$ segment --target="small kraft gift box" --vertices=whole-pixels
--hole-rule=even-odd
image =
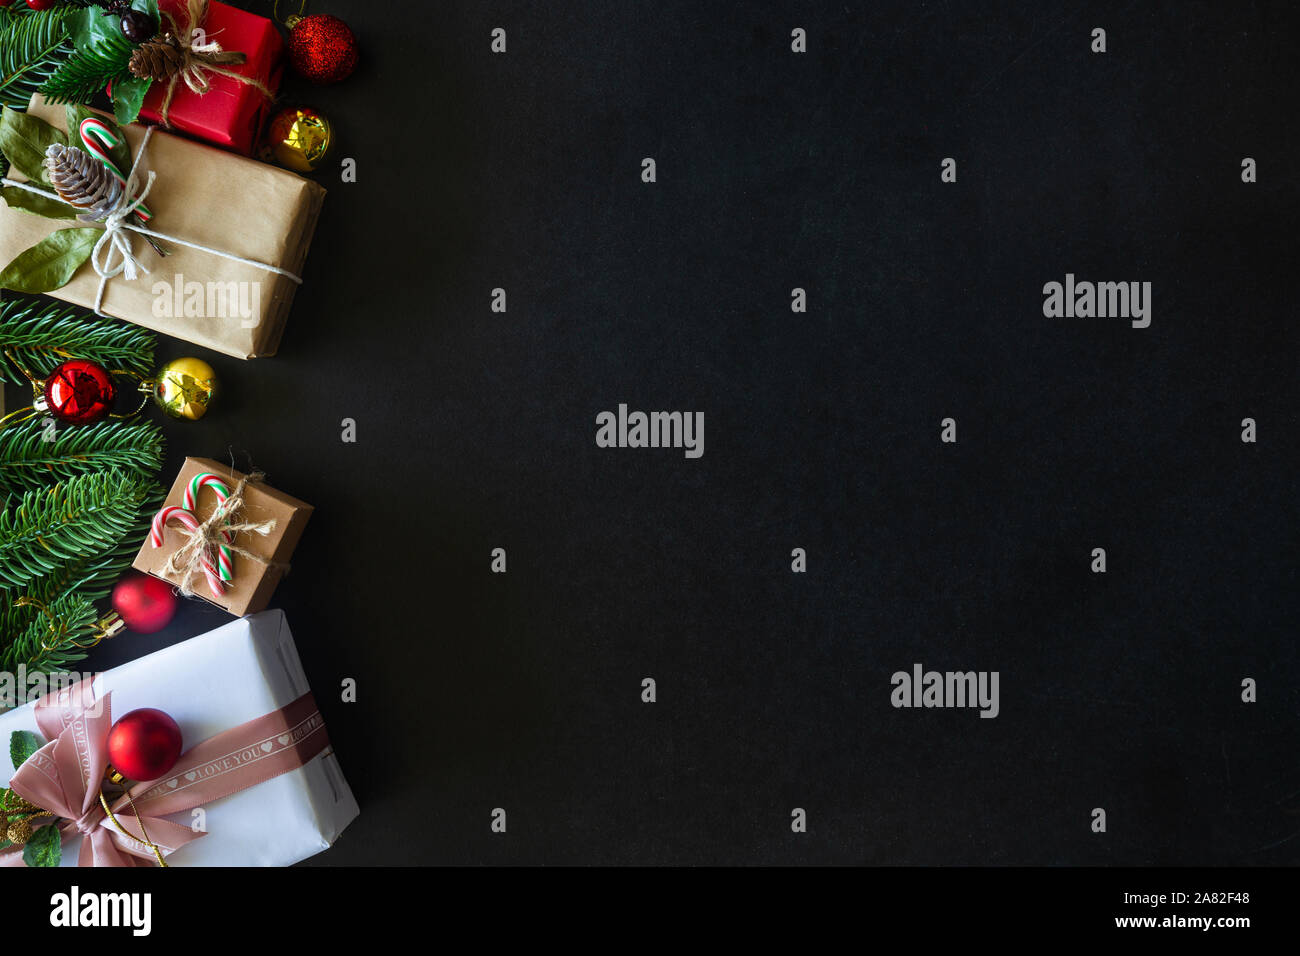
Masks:
[[[314,507],[265,484],[260,474],[247,475],[211,459],[187,458],[152,524],[151,532],[132,563],[135,568],[178,586],[184,593],[198,596],[238,616],[265,610],[277,585],[289,568],[289,562]]]
[[[21,844],[0,849],[0,866],[46,865],[79,866],[235,866],[287,866],[329,848],[359,812],[313,698],[283,611],[272,610],[231,622],[215,630],[65,686],[0,716],[0,781],[24,802],[14,815],[31,817],[34,829],[23,842],[43,848],[38,856]],[[153,781],[133,781],[119,794],[109,762],[110,730],[118,719],[145,708],[161,711],[180,729],[180,756]],[[16,734],[37,749],[24,758],[12,742]]]

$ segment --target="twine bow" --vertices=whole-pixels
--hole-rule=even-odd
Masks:
[[[269,101],[274,99],[272,92],[259,80],[228,69],[226,65],[243,65],[247,60],[243,52],[225,51],[214,41],[195,44],[192,39],[195,27],[206,21],[209,0],[187,0],[183,27],[167,10],[160,11],[170,26],[168,40],[183,56],[181,65],[169,80],[164,98],[159,112],[162,125],[170,129],[169,110],[179,82],[183,80],[188,88],[197,95],[205,95],[210,88],[209,73],[230,78],[254,88]]]
[[[108,281],[120,274],[130,281],[134,281],[141,271],[148,273],[148,269],[134,256],[130,232],[123,227],[142,206],[156,179],[156,173],[150,170],[142,188],[139,182],[139,167],[152,132],[151,126],[146,131],[117,202],[102,222],[104,230],[92,250],[91,263],[100,280],[95,306],[96,313],[100,313],[104,294]],[[114,252],[122,260],[113,266]]]
[[[192,582],[195,575],[203,573],[215,598],[223,597],[225,583],[213,560],[213,554],[219,550],[236,554],[262,564],[267,564],[265,559],[232,543],[238,534],[267,535],[276,528],[276,519],[260,522],[246,522],[233,520],[243,509],[246,484],[264,479],[264,473],[255,472],[242,478],[206,520],[200,522],[191,510],[174,506],[165,508],[155,517],[152,541],[155,548],[162,545],[161,528],[172,518],[180,518],[182,526],[178,531],[187,540],[170,554],[160,573],[178,579],[178,588],[185,597],[193,596]]]

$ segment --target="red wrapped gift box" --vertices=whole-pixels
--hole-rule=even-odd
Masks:
[[[178,82],[168,112],[171,129],[252,156],[271,102],[254,86],[210,72],[206,75],[211,87],[202,97],[190,90],[183,80]],[[284,42],[273,23],[268,19],[213,1],[204,23],[192,25],[203,29],[209,42],[219,43],[223,51],[242,52],[247,56],[246,64],[226,68],[260,81],[274,94],[278,91],[283,69]],[[149,89],[140,112],[140,120],[159,124],[167,85],[155,81]],[[185,23],[186,0],[159,0],[159,9],[168,11],[181,24]]]

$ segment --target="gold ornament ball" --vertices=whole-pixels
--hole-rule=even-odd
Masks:
[[[331,122],[324,115],[308,107],[291,107],[280,111],[272,119],[269,125],[269,144],[275,161],[288,168],[299,172],[308,173],[319,169],[325,160],[333,144],[333,131]]]
[[[16,845],[22,845],[29,841],[33,834],[33,829],[30,823],[24,819],[19,819],[10,823],[7,829],[6,835],[9,841]]]
[[[170,416],[180,419],[196,421],[204,416],[219,387],[215,371],[206,361],[192,357],[174,359],[162,367],[154,381],[153,396],[156,403]]]

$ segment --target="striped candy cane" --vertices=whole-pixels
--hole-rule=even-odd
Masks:
[[[154,548],[162,547],[164,530],[168,522],[173,519],[177,520],[192,533],[198,530],[200,523],[192,512],[180,506],[166,506],[155,515],[151,525],[151,543]],[[214,597],[221,598],[224,592],[224,585],[217,569],[212,562],[210,554],[205,554],[202,559],[202,568]]]
[[[79,134],[86,151],[101,161],[118,182],[125,186],[126,180],[122,171],[118,169],[112,158],[111,151],[121,143],[120,139],[108,125],[96,117],[85,117],[79,125]],[[142,221],[147,222],[152,218],[152,214],[145,205],[140,205],[136,210]]]
[[[194,477],[186,488],[183,497],[184,508],[192,514],[197,512],[197,499],[202,487],[209,487],[216,493],[218,510],[223,508],[230,493],[229,488],[220,477],[212,473],[200,473]],[[234,579],[233,554],[228,546],[233,540],[232,534],[222,530],[222,536],[226,544],[219,546],[219,573],[222,581],[228,583]]]

